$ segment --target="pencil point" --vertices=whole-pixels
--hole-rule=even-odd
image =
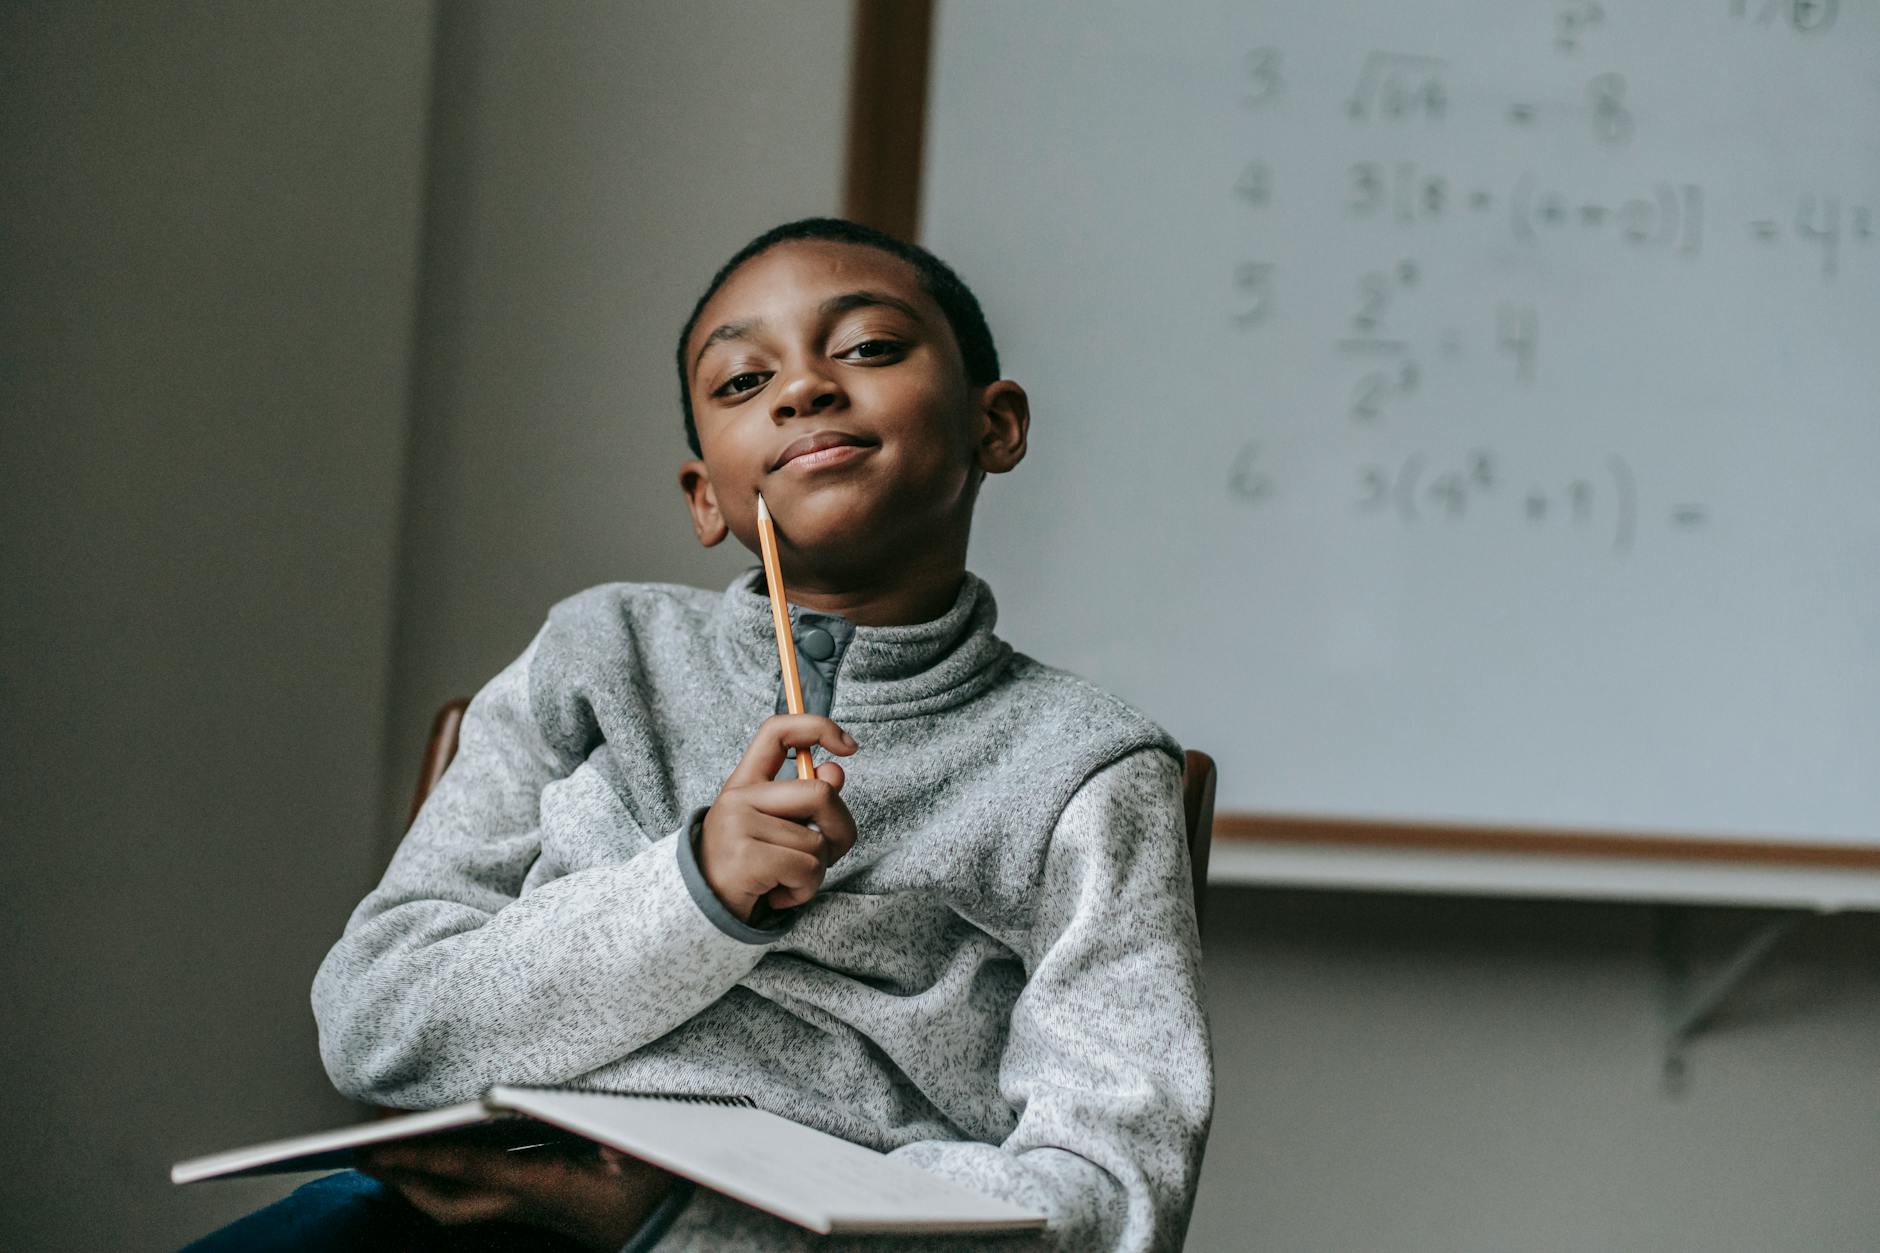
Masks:
[[[757,506],[758,516],[760,520],[768,520],[769,517],[768,510],[761,492],[757,493]]]

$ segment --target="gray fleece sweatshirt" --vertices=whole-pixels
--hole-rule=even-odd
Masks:
[[[773,629],[759,572],[748,572],[719,595],[677,585],[613,584],[559,603],[528,648],[470,702],[457,757],[317,974],[312,995],[324,1062],[337,1087],[358,1099],[422,1108],[470,1098],[497,1082],[750,1095],[762,1107],[1049,1214],[1048,1231],[995,1247],[1076,1250],[1178,1248],[1187,1224],[1211,1111],[1212,1079],[1174,741],[1141,714],[1086,682],[1017,653],[995,635],[992,592],[969,573],[948,613],[923,625],[860,628],[834,616],[792,611],[807,699],[856,737],[843,792],[860,834],[815,898],[769,929],[739,924],[706,887],[693,853],[701,816],[781,695]],[[655,1246],[661,1250],[839,1248],[715,1193],[698,1191]],[[857,1247],[940,1249],[933,1239]]]

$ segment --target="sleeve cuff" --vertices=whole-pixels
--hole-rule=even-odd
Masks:
[[[695,904],[721,933],[744,943],[754,945],[770,944],[783,937],[793,925],[794,915],[782,915],[778,926],[771,928],[756,927],[737,919],[717,897],[705,879],[697,860],[696,844],[701,835],[703,817],[710,806],[702,806],[693,811],[675,843],[681,877]]]

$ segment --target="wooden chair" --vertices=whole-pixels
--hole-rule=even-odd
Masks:
[[[1216,768],[1213,759],[1202,751],[1190,749],[1186,751],[1182,783],[1188,848],[1190,857],[1197,929],[1201,927],[1204,908],[1216,789]]]
[[[1183,779],[1184,810],[1197,924],[1201,924],[1213,821],[1216,783],[1215,762],[1205,753],[1190,749],[1186,752]],[[434,719],[408,821],[415,820],[417,813],[455,754],[463,715],[469,701],[460,697],[445,704]]]

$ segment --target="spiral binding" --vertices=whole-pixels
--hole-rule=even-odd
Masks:
[[[505,1085],[522,1090],[563,1093],[600,1095],[623,1098],[657,1100],[691,1104],[705,1104],[726,1107],[757,1108],[756,1102],[749,1096],[738,1094],[708,1094],[660,1091],[625,1091],[566,1085]]]

